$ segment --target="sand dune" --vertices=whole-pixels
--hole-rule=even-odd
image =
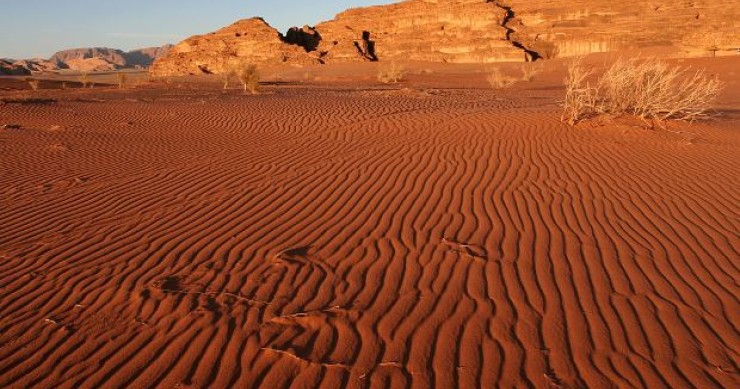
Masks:
[[[223,95],[213,87],[174,90],[49,92],[57,103],[2,105],[0,120],[24,126],[0,132],[0,386],[72,388],[129,387],[267,387],[416,387],[591,387],[732,387],[738,385],[740,207],[738,118],[661,130],[647,130],[619,122],[587,123],[574,128],[559,123],[557,81],[500,92],[474,88],[383,90],[378,88],[269,86],[262,96]]]

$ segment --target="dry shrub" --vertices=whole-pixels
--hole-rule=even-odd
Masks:
[[[504,89],[510,87],[517,82],[517,79],[511,76],[507,75],[502,72],[500,68],[495,67],[490,70],[488,75],[486,79],[490,86],[495,89]]]
[[[259,91],[260,74],[256,65],[246,62],[238,62],[227,67],[226,74],[231,74],[237,78],[243,87],[245,94],[249,93],[253,95],[257,94]]]
[[[377,79],[381,82],[386,84],[397,83],[403,80],[406,74],[406,69],[401,65],[395,62],[391,62],[387,65],[381,66],[379,69]]]
[[[89,82],[89,74],[86,72],[82,72],[79,77],[79,82],[81,83],[82,87],[82,88],[86,88],[88,86]]]
[[[120,72],[118,73],[117,74],[117,84],[119,89],[124,89],[126,85],[127,81],[127,75],[124,73]]]
[[[593,70],[583,65],[581,56],[572,60],[568,65],[565,82],[566,86],[566,94],[564,104],[564,111],[561,120],[572,125],[592,114],[596,107],[597,88],[592,86],[589,81],[590,76],[593,74]]]
[[[228,89],[231,81],[236,75],[233,69],[229,68],[228,67],[223,75],[223,88],[224,90]]]
[[[32,90],[37,91],[40,87],[40,81],[39,79],[31,78],[27,78],[26,81],[28,83]]]
[[[655,59],[621,59],[612,64],[592,87],[586,80],[592,71],[576,60],[569,68],[566,83],[565,119],[572,124],[588,116],[598,114],[633,115],[645,120],[651,120],[662,123],[668,120],[683,120],[692,121],[707,115],[722,88],[722,84],[717,78],[708,76],[705,70],[694,70],[679,66],[672,66],[665,62]],[[587,105],[580,108],[580,100],[585,101]],[[578,94],[583,98],[577,99]]]
[[[543,71],[544,67],[542,62],[527,62],[522,65],[522,80],[530,82],[534,81],[535,77]]]

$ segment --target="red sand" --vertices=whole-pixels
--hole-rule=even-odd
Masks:
[[[335,74],[301,76],[301,70],[286,71],[259,96],[242,96],[235,90],[223,95],[216,84],[194,82],[121,91],[110,89],[0,92],[0,124],[18,123],[21,129],[0,129],[0,386],[13,388],[190,387],[194,388],[383,387],[590,387],[709,388],[738,386],[740,243],[740,98],[735,58],[692,61],[715,71],[730,84],[720,103],[724,115],[711,122],[649,130],[627,120],[595,120],[571,127],[559,123],[562,69],[550,69],[541,79],[501,92],[485,88],[484,73],[434,67],[398,86],[377,86],[368,74],[353,81]]]

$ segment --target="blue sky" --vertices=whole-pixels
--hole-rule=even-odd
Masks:
[[[0,11],[3,31],[0,35],[0,58],[18,58],[48,57],[58,50],[82,47],[112,47],[126,50],[177,42],[191,35],[209,32],[232,23],[239,19],[254,16],[262,16],[274,27],[283,32],[295,25],[313,24],[332,18],[336,13],[351,7],[392,3],[397,1],[389,0],[304,1],[294,0],[126,0],[121,1],[97,0],[17,0],[3,2]]]

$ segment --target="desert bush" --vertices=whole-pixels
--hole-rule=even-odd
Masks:
[[[589,78],[593,74],[593,70],[583,65],[581,57],[572,60],[568,65],[565,82],[566,88],[566,93],[564,103],[564,109],[561,120],[572,125],[594,113],[596,105],[597,88],[591,85]]]
[[[663,121],[671,119],[684,120],[693,120],[706,114],[722,88],[722,83],[715,77],[708,76],[705,70],[692,71],[688,68],[670,65],[663,61],[652,59],[618,60],[607,70],[601,80],[599,89],[603,91],[602,110],[611,113],[629,113],[645,119],[652,119]]]
[[[124,89],[126,86],[127,81],[127,77],[126,73],[120,72],[118,73],[117,74],[117,84],[119,89]]]
[[[522,73],[522,80],[530,82],[534,81],[535,77],[542,72],[544,68],[543,63],[538,61],[539,62],[527,62],[523,64],[521,69]]]
[[[229,67],[227,72],[232,72],[243,86],[244,92],[245,94],[249,93],[253,95],[259,93],[259,87],[260,75],[257,67],[255,64],[251,64],[247,62],[239,62]]]
[[[566,95],[564,117],[571,124],[591,115],[598,114],[633,115],[645,120],[651,120],[662,123],[668,120],[683,120],[692,121],[707,115],[722,88],[722,84],[717,78],[708,76],[705,70],[694,70],[679,66],[672,66],[665,62],[655,59],[621,59],[612,64],[596,82],[593,88],[586,79],[593,71],[584,67],[581,61],[575,61],[569,68],[566,83]]]
[[[233,69],[229,68],[227,68],[225,72],[224,72],[222,76],[223,78],[223,88],[224,90],[228,89],[232,79],[235,78],[236,75]]]
[[[380,67],[378,73],[377,77],[378,81],[386,84],[397,83],[403,80],[406,74],[406,69],[401,65],[395,62],[391,62],[388,64]]]
[[[40,80],[33,78],[27,78],[26,81],[28,83],[32,90],[36,91],[37,90],[40,88]]]
[[[518,80],[514,77],[510,76],[503,73],[500,68],[494,66],[489,72],[486,79],[490,86],[495,89],[504,89],[512,86]]]
[[[89,82],[89,74],[86,72],[82,72],[79,76],[79,78],[78,79],[82,86],[82,88],[86,88],[88,86]]]

